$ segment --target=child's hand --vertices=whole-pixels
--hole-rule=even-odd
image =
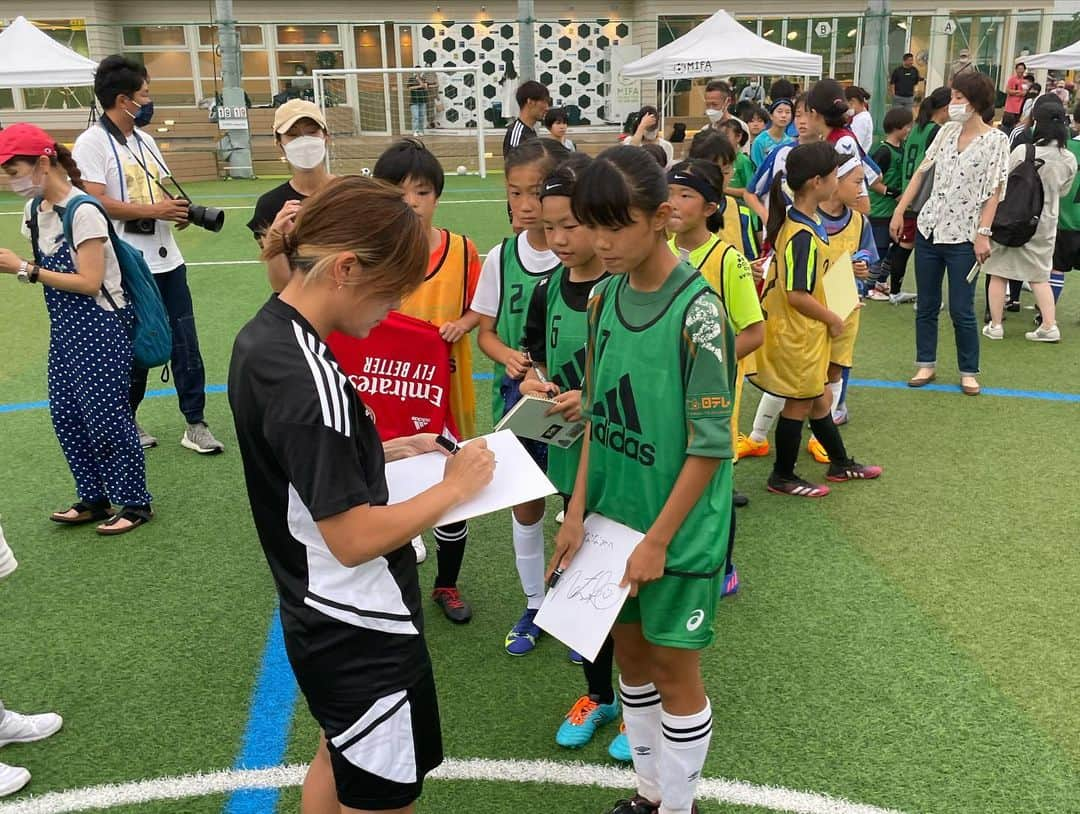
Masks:
[[[564,522],[560,528],[555,539],[555,551],[549,563],[545,578],[545,582],[550,582],[552,574],[556,569],[564,570],[568,567],[583,543],[584,536],[583,517],[574,515],[572,511],[566,511]]]
[[[833,338],[840,336],[844,329],[844,321],[837,313],[829,311],[830,318],[829,318],[828,324],[830,336]]]
[[[444,323],[439,330],[440,336],[447,342],[452,344],[455,343],[468,333],[468,328],[464,325],[462,320],[458,320]]]
[[[663,575],[666,558],[666,547],[647,535],[636,547],[628,560],[626,568],[620,587],[630,586],[630,597],[636,597],[641,585],[660,579]]]
[[[865,279],[869,277],[870,268],[868,263],[862,259],[853,263],[853,272],[855,277],[861,279]]]
[[[507,375],[512,379],[522,379],[533,364],[526,353],[516,350],[510,350],[504,363]]]
[[[551,382],[543,383],[537,378],[528,375],[521,383],[519,388],[522,395],[529,395],[547,398],[554,398],[559,395],[559,389],[557,385]]]
[[[763,280],[767,267],[772,255],[771,254],[756,259],[750,262],[753,276],[755,282],[759,283]]]
[[[555,404],[548,410],[547,415],[551,415],[561,413],[567,421],[573,422],[580,421],[582,417],[582,404],[581,397],[582,395],[580,390],[570,390],[555,397]]]

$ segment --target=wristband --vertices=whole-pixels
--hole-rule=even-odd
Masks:
[[[41,269],[37,264],[32,265],[28,275],[28,279],[30,284],[36,284],[38,280]]]

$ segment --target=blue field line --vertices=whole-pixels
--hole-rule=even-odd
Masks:
[[[249,708],[249,715],[240,752],[234,764],[234,769],[257,769],[278,766],[284,762],[298,691],[286,654],[279,612],[275,607],[271,620],[258,677]],[[276,810],[280,789],[244,789],[233,792],[224,806],[224,814],[265,814]]]
[[[982,394],[990,396],[1070,403],[1080,403],[1080,393],[1066,393],[1051,391],[1027,390],[1003,388],[983,387]],[[870,379],[852,379],[849,385],[874,389],[888,389],[905,390],[909,389],[907,382]],[[48,400],[0,404],[0,414],[48,408]],[[937,392],[959,392],[959,385],[929,384],[919,389]],[[149,391],[145,394],[147,398],[157,398],[177,395],[175,389],[168,388]],[[206,386],[206,393],[225,393],[227,388],[222,383]],[[483,372],[474,374],[473,381],[489,381],[493,379],[493,373]]]

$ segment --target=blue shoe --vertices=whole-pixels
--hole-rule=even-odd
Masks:
[[[739,579],[737,569],[733,567],[732,571],[725,576],[721,594],[721,598],[737,594],[739,587]]]
[[[632,755],[629,742],[625,730],[625,722],[620,727],[620,732],[612,742],[609,747],[608,752],[611,757],[617,761],[627,763],[632,762]]]
[[[598,728],[617,719],[619,714],[619,704],[617,699],[610,704],[599,704],[593,696],[584,695],[578,700],[567,714],[556,735],[556,743],[565,748],[581,748],[590,742]]]
[[[514,627],[507,635],[505,641],[505,649],[508,654],[514,656],[523,656],[534,650],[541,635],[541,630],[534,621],[538,609],[527,609]]]
[[[575,650],[571,649],[568,654],[569,661],[575,665],[579,665],[583,664],[584,660],[582,655]]]

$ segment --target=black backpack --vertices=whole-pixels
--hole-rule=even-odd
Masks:
[[[1039,224],[1044,204],[1043,184],[1038,172],[1045,162],[1035,158],[1035,146],[1027,144],[1025,159],[1008,174],[1006,196],[998,206],[992,226],[992,239],[1000,245],[1012,247],[1024,246],[1034,235]]]

